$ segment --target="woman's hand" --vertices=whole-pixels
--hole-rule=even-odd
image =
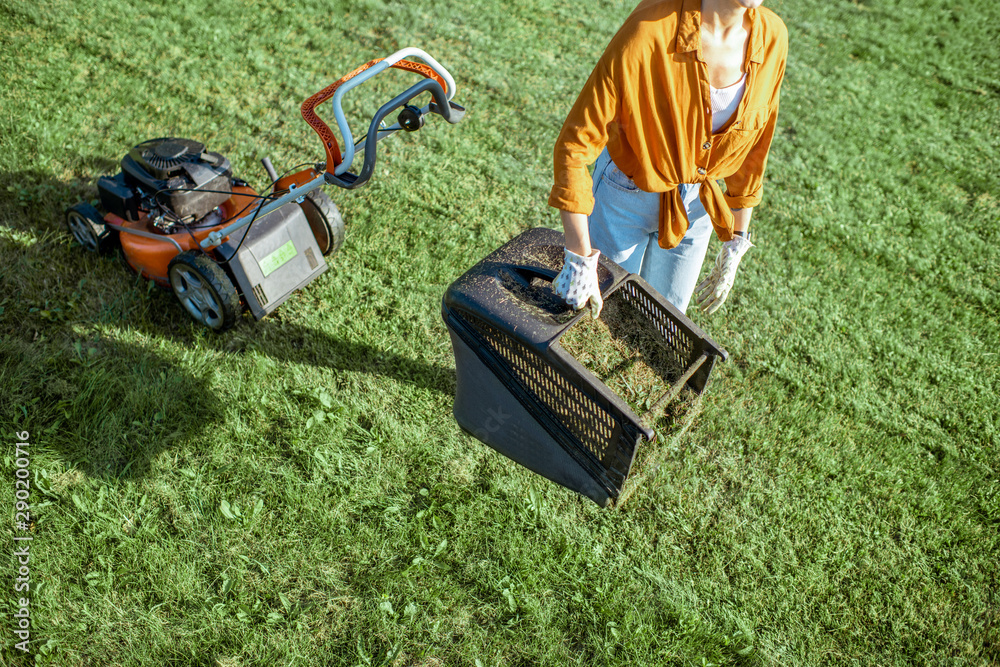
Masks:
[[[564,267],[553,283],[554,292],[564,299],[571,307],[578,310],[590,303],[592,317],[597,319],[603,306],[597,275],[598,260],[600,253],[592,248],[590,243],[588,219],[586,215],[560,210],[560,214],[565,236],[565,256]]]
[[[745,252],[754,245],[743,236],[734,236],[732,240],[724,243],[722,249],[717,257],[712,271],[708,277],[695,287],[696,300],[702,312],[711,315],[725,302],[734,283],[737,270],[740,261]]]
[[[581,256],[565,247],[564,252],[565,257],[564,267],[553,282],[553,290],[577,311],[589,304],[592,316],[595,320],[599,315],[603,306],[603,300],[600,290],[597,269],[600,252],[594,249],[590,256]]]

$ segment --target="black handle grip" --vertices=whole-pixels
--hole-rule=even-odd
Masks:
[[[397,109],[408,105],[411,100],[423,92],[430,92],[435,101],[430,107],[430,111],[437,113],[453,124],[459,122],[464,115],[464,108],[450,103],[441,85],[433,79],[423,79],[385,104],[376,112],[369,126],[365,142],[365,155],[361,171],[358,175],[347,172],[339,176],[326,172],[325,177],[328,182],[347,189],[353,189],[365,184],[372,176],[376,162],[377,144],[382,121],[391,113]],[[382,131],[384,138],[397,130],[390,132]]]

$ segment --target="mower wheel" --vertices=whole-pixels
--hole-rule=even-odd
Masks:
[[[232,327],[240,316],[240,303],[238,294],[232,282],[220,266],[207,256],[193,251],[188,251],[179,254],[171,260],[168,266],[168,275],[171,287],[178,299],[194,320],[214,331],[220,333]]]
[[[107,252],[114,247],[117,236],[116,231],[105,226],[103,218],[94,206],[87,203],[79,203],[67,209],[65,216],[66,225],[71,235],[85,250],[99,254]]]
[[[323,255],[329,256],[335,253],[343,244],[345,236],[345,226],[341,215],[337,206],[327,194],[319,190],[316,190],[307,194],[300,204]]]

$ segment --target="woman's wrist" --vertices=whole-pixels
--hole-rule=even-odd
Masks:
[[[749,236],[750,223],[753,211],[753,207],[746,207],[748,208],[731,209],[733,214],[734,221],[733,232],[734,236],[740,236],[747,239]]]
[[[564,231],[565,247],[572,252],[583,257],[589,257],[593,251],[590,242],[588,219],[585,214],[560,211]]]

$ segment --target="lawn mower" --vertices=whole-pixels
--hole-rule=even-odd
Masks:
[[[85,249],[99,254],[118,247],[126,267],[158,285],[172,290],[193,320],[219,333],[235,325],[245,307],[259,320],[326,270],[326,258],[336,252],[344,240],[344,222],[334,202],[319,188],[328,183],[348,190],[363,186],[371,177],[375,168],[377,142],[401,130],[412,132],[423,127],[427,113],[436,113],[453,125],[464,117],[464,108],[452,102],[456,84],[446,69],[422,50],[407,47],[383,59],[372,60],[307,99],[301,106],[302,116],[323,141],[326,160],[309,168],[279,177],[268,158],[261,160],[271,182],[263,195],[241,179],[233,177],[229,160],[192,139],[165,137],[139,143],[122,158],[120,173],[98,179],[99,207],[83,202],[68,208],[65,222],[74,239]],[[355,143],[341,103],[345,93],[391,67],[419,74],[425,78],[382,105],[372,119],[365,136]],[[330,99],[344,146],[343,154],[331,129],[316,113],[317,106]],[[365,152],[360,173],[350,172],[355,155]],[[433,98],[423,107],[413,102],[426,91]],[[399,108],[394,124],[386,125],[385,118]]]

